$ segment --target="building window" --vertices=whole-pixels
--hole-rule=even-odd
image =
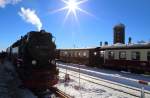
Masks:
[[[126,52],[125,51],[121,51],[120,53],[119,51],[119,59],[121,59],[125,60],[126,58]]]
[[[132,52],[131,56],[132,60],[140,60],[140,52]]]
[[[109,51],[108,54],[108,58],[110,59],[114,59],[114,52],[113,51]]]
[[[147,54],[147,60],[150,61],[150,50]]]

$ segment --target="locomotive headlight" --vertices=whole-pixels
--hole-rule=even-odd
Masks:
[[[32,60],[32,64],[35,65],[37,64],[36,60]]]

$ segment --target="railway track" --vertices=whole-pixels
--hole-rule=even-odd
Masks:
[[[36,92],[36,94],[38,97],[39,98],[72,98],[72,97],[62,91],[55,87],[53,87],[44,91],[40,91]]]
[[[134,97],[139,98],[140,98],[141,94],[141,89],[136,88],[129,86],[125,85],[110,81],[98,78],[91,76],[81,73],[80,74],[80,80],[81,79],[89,82],[103,86],[109,88],[123,93],[128,94]],[[79,74],[78,72],[72,71],[68,70],[70,71],[67,71],[67,75],[68,74],[71,76],[78,78],[79,78],[79,76],[76,74]],[[146,91],[145,89],[144,94],[145,92],[145,98],[150,98],[150,91]],[[66,73],[66,72],[63,68],[64,71],[63,72],[61,67],[60,69],[62,70],[60,72],[64,74]]]
[[[56,89],[55,92],[56,96],[58,96],[58,98],[72,98],[72,97],[60,90],[56,88],[54,89]]]

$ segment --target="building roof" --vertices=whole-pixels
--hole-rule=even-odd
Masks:
[[[120,23],[116,25],[115,24],[114,28],[119,27],[125,27],[125,25],[121,23]]]
[[[125,44],[118,43],[108,46],[102,46],[101,49],[150,49],[150,43],[144,43],[130,44]]]

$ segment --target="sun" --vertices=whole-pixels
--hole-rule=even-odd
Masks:
[[[66,4],[66,6],[62,8],[56,10],[53,12],[58,12],[62,11],[67,10],[67,13],[64,20],[65,22],[66,20],[70,14],[74,14],[73,15],[78,22],[77,15],[77,11],[78,11],[88,14],[89,15],[91,14],[86,11],[80,8],[80,5],[88,1],[89,0],[61,0],[62,2]]]
[[[67,2],[68,8],[70,10],[73,12],[78,8],[79,8],[77,2],[74,0],[69,0],[69,2]]]

